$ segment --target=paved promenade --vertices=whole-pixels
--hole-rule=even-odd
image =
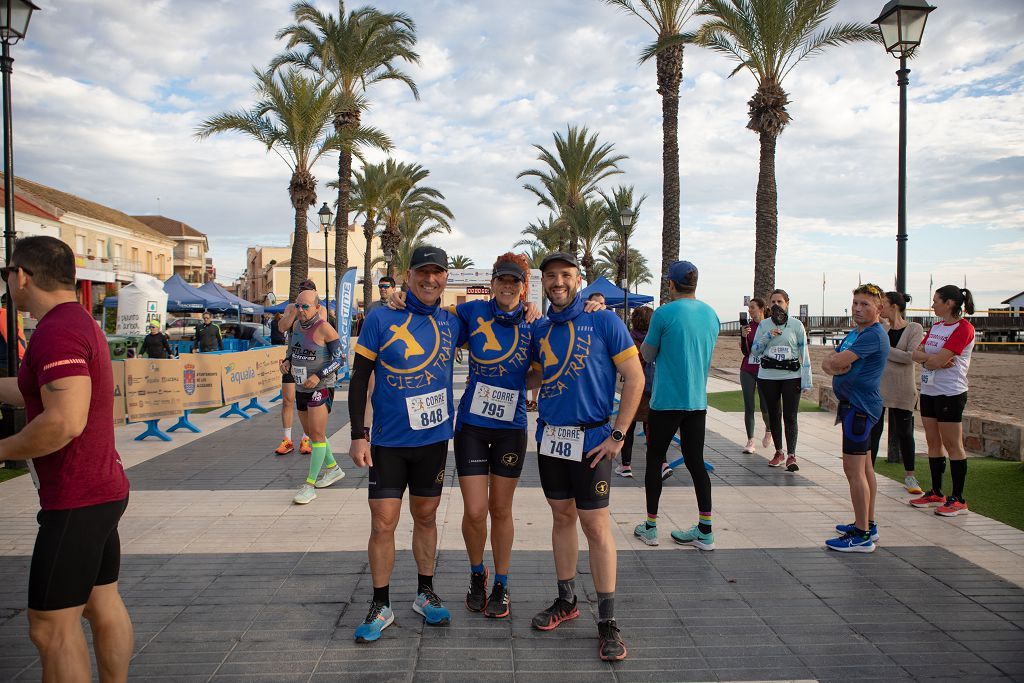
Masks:
[[[903,487],[880,476],[877,517],[882,541],[873,555],[841,555],[821,548],[835,524],[852,519],[839,454],[839,434],[828,414],[800,414],[799,473],[767,468],[766,451],[744,456],[742,414],[709,410],[706,457],[717,467],[712,475],[717,550],[709,553],[673,545],[667,532],[696,522],[695,502],[684,467],[667,482],[659,522],[663,544],[650,549],[632,537],[632,527],[644,518],[642,438],[634,453],[635,480],[614,477],[611,507],[619,553],[617,617],[630,650],[629,659],[613,666],[597,660],[596,597],[584,552],[578,568],[583,617],[545,634],[530,629],[529,618],[554,598],[554,574],[550,548],[550,516],[540,488],[534,453],[529,456],[515,502],[516,541],[510,578],[512,618],[493,621],[463,609],[469,571],[460,529],[462,505],[451,456],[438,518],[440,546],[435,585],[454,613],[449,627],[426,627],[410,607],[417,576],[411,556],[411,521],[406,514],[397,533],[399,552],[391,592],[397,620],[377,644],[356,646],[351,633],[365,614],[371,591],[365,548],[369,525],[365,474],[348,461],[347,407],[341,393],[330,423],[331,445],[349,475],[304,507],[290,501],[306,474],[307,456],[271,454],[280,439],[279,408],[248,421],[217,418],[219,411],[193,418],[204,431],[198,435],[176,434],[172,443],[133,441],[139,425],[117,429],[118,444],[132,484],[131,501],[120,528],[123,549],[122,590],[137,631],[131,679],[163,681],[285,681],[549,682],[893,679],[1024,680],[1024,533],[975,514],[946,519],[909,507]],[[25,608],[28,567],[36,528],[37,498],[27,475],[0,485],[0,680],[40,680],[38,660],[27,635]],[[713,378],[709,391],[735,390],[737,385]]]

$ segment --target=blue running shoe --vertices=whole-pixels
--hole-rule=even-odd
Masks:
[[[412,606],[413,610],[424,617],[426,624],[431,625],[446,625],[450,623],[450,614],[447,608],[443,604],[440,598],[431,590],[428,589],[418,594]]]
[[[836,531],[844,535],[853,533],[856,528],[854,523],[849,524],[843,524],[835,526]],[[878,528],[876,523],[870,523],[869,533],[872,542],[877,543],[879,540]]]
[[[390,606],[381,603],[371,602],[370,609],[363,623],[358,626],[355,631],[354,638],[357,643],[366,643],[375,641],[379,639],[383,630],[389,626],[394,622],[394,614]]]
[[[860,536],[855,536],[850,534],[846,534],[840,537],[826,540],[825,545],[829,549],[841,552],[864,553],[873,553],[876,547],[871,540],[870,535]]]
[[[672,531],[670,535],[673,540],[678,544],[683,545],[692,545],[703,551],[713,551],[715,548],[714,533],[710,532],[706,534],[700,531],[698,525],[693,525],[689,530],[682,530]]]

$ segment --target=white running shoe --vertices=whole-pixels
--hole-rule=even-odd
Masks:
[[[747,440],[747,442],[742,452],[747,454],[751,454],[755,453],[756,448],[755,444],[755,440],[752,438]]]
[[[770,431],[766,431],[763,437],[762,442],[762,447],[767,448],[772,442],[772,436]]]
[[[334,467],[326,469],[320,478],[314,484],[315,488],[325,488],[331,485],[337,481],[344,478],[346,474],[339,465]]]
[[[307,483],[302,485],[302,486],[293,498],[293,503],[301,505],[307,504],[318,497],[317,496],[314,486],[310,485]]]
[[[622,477],[632,478],[633,474],[630,466],[626,465],[620,465],[615,468],[614,473]]]

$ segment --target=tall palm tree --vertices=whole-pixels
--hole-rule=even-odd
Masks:
[[[584,278],[591,284],[594,280],[594,274],[595,255],[602,245],[606,242],[609,235],[609,227],[608,216],[604,203],[599,200],[589,200],[571,209],[567,217],[573,232],[578,237],[581,255],[580,262],[583,269]]]
[[[877,27],[865,23],[845,22],[823,27],[839,0],[705,0],[696,14],[710,18],[695,32],[679,37],[681,42],[693,42],[723,54],[739,63],[729,76],[746,69],[755,77],[757,88],[749,103],[747,128],[760,135],[759,171],[755,205],[755,254],[753,291],[755,296],[766,297],[774,287],[778,229],[777,187],[775,173],[776,142],[791,118],[785,106],[791,102],[783,87],[783,80],[797,64],[830,48],[854,42],[880,40]]]
[[[554,153],[539,145],[533,145],[539,151],[538,160],[544,163],[546,168],[523,170],[516,178],[531,177],[536,178],[539,185],[524,184],[524,188],[538,197],[538,204],[554,211],[569,229],[568,249],[572,253],[577,253],[579,248],[579,237],[568,223],[567,215],[576,207],[585,204],[587,198],[597,190],[598,183],[610,176],[622,173],[617,164],[629,157],[614,153],[614,143],[599,144],[597,133],[591,134],[586,126],[578,127],[569,125],[565,136],[557,132],[553,134],[555,144]]]
[[[331,119],[335,101],[330,84],[318,77],[309,77],[294,69],[275,72],[272,68],[262,72],[254,68],[257,102],[248,110],[223,113],[207,119],[196,128],[195,137],[201,139],[220,133],[242,133],[261,143],[280,157],[292,171],[288,191],[294,213],[294,231],[292,243],[289,297],[293,302],[298,293],[298,286],[308,275],[307,210],[316,203],[316,180],[310,170],[317,160],[326,153],[341,148],[336,134],[327,135],[327,125]]]
[[[611,243],[617,249],[619,254],[614,272],[615,277],[614,281],[617,285],[626,279],[628,271],[626,267],[627,261],[624,247],[633,239],[638,229],[640,209],[648,195],[643,195],[634,202],[635,186],[618,186],[608,195],[601,193],[609,225],[609,235]],[[622,210],[629,208],[633,213],[633,221],[628,229],[622,225],[621,216]]]
[[[415,22],[407,14],[400,12],[381,12],[369,6],[353,10],[346,15],[344,0],[338,0],[338,16],[320,12],[312,2],[296,2],[291,9],[296,22],[279,31],[276,38],[287,38],[288,51],[275,61],[275,65],[294,63],[332,77],[337,97],[332,123],[336,134],[340,136],[361,126],[361,115],[366,106],[365,93],[370,86],[383,81],[394,80],[406,84],[418,101],[420,95],[413,79],[395,66],[395,62],[419,63],[419,56],[413,49],[416,42]],[[346,235],[349,224],[349,200],[354,144],[344,144],[339,155],[336,235]],[[347,239],[336,239],[335,274],[339,281],[348,266]],[[390,146],[375,145],[385,151]]]
[[[545,257],[549,255],[552,250],[548,249],[542,244],[538,242],[531,242],[525,245],[528,250],[523,253],[527,260],[531,269],[538,269]],[[520,247],[520,244],[515,245]]]
[[[364,301],[369,302],[373,300],[373,283],[370,276],[373,261],[371,256],[374,236],[379,236],[377,229],[377,222],[392,193],[399,187],[399,179],[390,173],[386,162],[376,164],[364,164],[362,171],[354,171],[350,200],[350,209],[363,216],[363,235],[366,242],[363,269],[364,274],[363,291]],[[336,188],[338,184],[336,181],[327,185]]]
[[[666,272],[669,264],[678,259],[680,248],[680,183],[678,129],[678,106],[684,56],[684,44],[677,39],[694,12],[699,0],[639,0],[642,11],[630,0],[604,0],[606,4],[616,7],[640,19],[655,32],[658,38],[644,49],[639,60],[641,64],[655,57],[658,91],[662,99],[663,123],[663,217],[662,240],[662,272]],[[662,283],[660,303],[668,302],[667,281]]]
[[[630,246],[629,252],[627,288],[634,289],[638,285],[653,282],[653,275],[649,269],[649,264],[645,254]],[[610,280],[614,277],[621,267],[622,261],[622,250],[613,242],[606,245],[600,250],[598,259],[594,266],[595,275],[603,276]]]
[[[393,178],[394,186],[383,205],[380,214],[384,222],[384,228],[381,237],[381,246],[385,253],[398,254],[401,248],[407,247],[408,236],[402,233],[402,224],[409,221],[411,216],[415,216],[420,225],[430,221],[441,231],[449,233],[454,215],[444,203],[445,196],[437,189],[418,184],[428,177],[430,172],[418,164],[408,164],[389,159],[385,163],[388,175]],[[394,277],[396,264],[393,258],[388,267],[388,275]]]
[[[549,214],[547,219],[539,219],[535,222],[531,222],[521,233],[527,236],[514,244],[513,248],[521,246],[536,246],[546,254],[555,251],[566,251],[566,239],[568,232],[553,214]]]
[[[471,268],[475,265],[473,259],[464,255],[458,254],[449,258],[449,267],[453,269],[462,269]]]
[[[450,233],[450,227],[440,224],[431,212],[414,209],[405,213],[397,227],[400,238],[392,260],[389,264],[389,274],[398,273],[398,277],[403,280],[409,268],[412,255],[416,248],[428,245],[427,238],[444,233]]]

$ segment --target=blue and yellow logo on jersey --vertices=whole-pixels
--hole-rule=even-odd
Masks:
[[[562,329],[553,341],[552,334],[560,326],[550,325],[546,334],[539,342],[539,351],[543,375],[540,398],[558,396],[566,390],[570,385],[586,368],[592,341],[593,326],[587,325],[579,328],[570,320]]]
[[[408,313],[403,321],[388,325],[383,333],[387,340],[381,345],[377,360],[384,371],[384,381],[395,388],[407,389],[428,387],[436,380],[444,377],[453,354],[454,342],[450,325],[446,321],[440,322],[433,316],[417,316],[415,321],[412,313]],[[429,321],[429,325],[420,323],[415,332],[410,328],[413,322]],[[386,354],[391,363],[384,359]]]
[[[516,370],[528,368],[531,337],[528,324],[503,326],[494,319],[476,316],[474,330],[470,333],[469,342],[471,371],[481,377],[495,378]]]

